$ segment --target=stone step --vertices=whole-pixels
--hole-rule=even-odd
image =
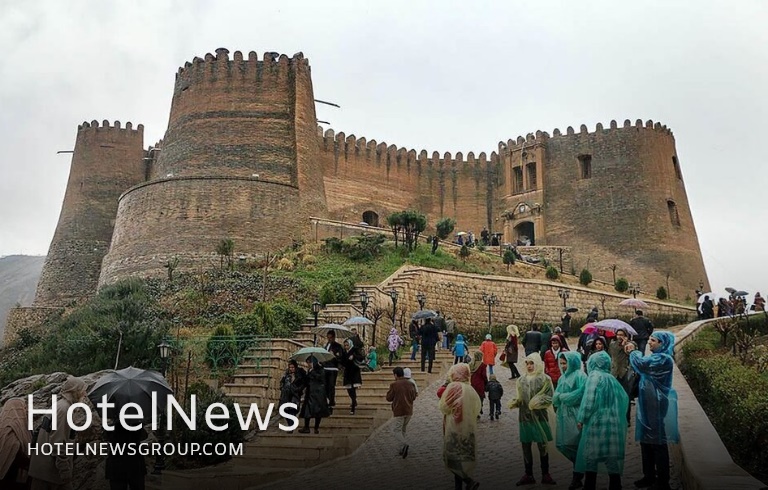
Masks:
[[[247,395],[257,395],[260,397],[264,395],[269,388],[268,383],[255,383],[244,382],[240,383],[229,383],[224,385],[224,390],[229,397]]]

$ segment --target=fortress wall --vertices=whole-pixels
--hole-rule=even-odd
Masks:
[[[180,257],[179,269],[190,269],[200,262],[205,267],[218,266],[219,259],[215,252],[217,243],[224,238],[231,238],[235,245],[234,256],[276,249],[290,244],[292,236],[284,230],[291,228],[284,220],[285,215],[291,215],[298,201],[298,192],[296,188],[283,184],[245,178],[211,178],[192,177],[159,180],[137,186],[128,191],[121,197],[118,211],[120,218],[116,224],[110,252],[105,259],[99,285],[108,284],[125,277],[135,275],[147,276],[167,274],[163,266],[172,256]]]
[[[608,130],[599,125],[595,132],[589,133],[584,125],[578,133],[571,128],[562,136],[558,130],[546,142],[544,211],[547,222],[547,245],[571,245],[578,270],[588,265],[595,278],[612,281],[610,265],[618,264],[617,276],[640,282],[643,290],[653,294],[658,287],[666,284],[666,273],[670,272],[670,289],[674,297],[683,298],[697,289],[699,281],[708,282],[682,180],[677,178],[673,162],[676,152],[674,138],[667,128],[649,121],[644,124],[639,119],[634,125],[627,121],[621,129],[614,121]],[[591,179],[582,179],[578,155],[591,155]],[[668,201],[675,202],[680,222],[679,226],[671,222]]]
[[[112,235],[119,195],[126,189],[144,180],[145,174],[142,124],[135,129],[129,121],[124,128],[118,120],[112,125],[106,120],[100,125],[96,120],[79,126],[66,191],[57,225],[38,284],[34,306],[63,306],[72,301],[89,297],[96,292],[102,258],[107,253]]]
[[[433,232],[436,221],[442,217],[452,217],[457,220],[456,230],[473,230],[477,236],[483,226],[487,226],[496,206],[495,181],[498,170],[498,158],[495,152],[489,157],[483,152],[476,157],[471,151],[468,155],[432,152],[399,149],[395,146],[346,135],[327,130],[321,139],[320,160],[323,167],[329,218],[352,222],[362,220],[362,213],[371,209],[379,214],[379,224],[385,227],[387,214],[406,209],[415,209],[427,215],[429,223],[428,233]]]
[[[163,141],[162,150],[151,172],[152,179],[174,176],[202,176],[206,175],[248,177],[256,173],[263,179],[297,185],[294,122],[295,75],[298,69],[308,70],[307,63],[303,56],[291,59],[284,55],[277,59],[273,53],[267,53],[262,61],[258,61],[256,53],[251,52],[247,60],[237,51],[231,61],[227,49],[219,48],[214,56],[208,53],[204,59],[196,58],[179,70],[176,78],[168,128]]]

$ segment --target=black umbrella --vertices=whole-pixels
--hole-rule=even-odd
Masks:
[[[727,287],[725,289],[728,293],[732,294],[736,292],[735,288]]]
[[[115,404],[115,407],[107,411],[107,416],[111,418],[117,418],[120,408],[128,403],[135,403],[140,406],[145,417],[150,417],[152,408],[152,393],[156,392],[157,406],[161,413],[165,410],[167,395],[174,393],[162,375],[155,371],[145,370],[132,367],[110,372],[98,380],[88,393],[88,397],[94,405],[102,401],[103,396],[107,394],[107,401]]]
[[[738,297],[739,296],[747,296],[749,293],[745,291],[740,290],[733,293],[733,295]]]
[[[568,307],[564,310],[569,313],[574,313],[579,311],[578,308],[574,307]]]
[[[437,317],[438,316],[436,312],[431,310],[420,310],[412,316],[412,320],[432,319]]]

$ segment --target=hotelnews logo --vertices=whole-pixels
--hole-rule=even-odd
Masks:
[[[243,444],[207,443],[176,444],[172,443],[114,443],[102,442],[78,444],[71,442],[34,442],[29,444],[28,454],[57,455],[61,456],[80,455],[96,455],[100,456],[115,455],[177,455],[234,456],[243,454]],[[253,402],[244,410],[239,403],[234,403],[234,415],[224,403],[212,403],[207,407],[202,421],[209,430],[218,432],[228,430],[231,423],[237,423],[242,431],[248,431],[254,420],[259,431],[267,431],[275,409],[276,403],[270,403],[264,412]],[[50,408],[34,408],[33,394],[28,396],[28,430],[34,430],[34,416],[43,415],[51,424],[43,429],[49,432],[65,429],[69,431],[80,432],[89,429],[94,421],[90,406],[81,402],[71,404],[66,411],[66,428],[59,427],[57,394],[51,397]],[[110,423],[108,411],[115,408],[115,403],[108,402],[105,394],[95,406],[100,415],[103,430],[110,432],[115,430],[118,423],[124,430],[133,432],[142,430],[147,415],[139,404],[130,402],[121,406],[114,424]],[[169,431],[173,430],[174,411],[190,431],[198,430],[196,394],[190,395],[190,406],[188,414],[171,393],[166,398],[166,410],[164,414],[164,428]],[[278,423],[279,430],[290,432],[299,427],[299,419],[294,413],[299,409],[296,403],[280,404],[276,412],[289,424]],[[157,392],[151,392],[150,427],[155,432],[160,427],[158,410],[159,400]],[[85,418],[79,425],[75,421],[75,415],[81,410]]]

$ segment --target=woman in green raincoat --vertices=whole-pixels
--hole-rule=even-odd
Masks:
[[[517,482],[517,486],[536,483],[533,474],[533,465],[532,444],[536,443],[539,451],[542,474],[542,484],[556,484],[549,473],[549,459],[547,443],[553,440],[551,424],[556,420],[552,408],[552,398],[554,391],[551,379],[544,372],[544,365],[539,352],[534,352],[525,357],[525,371],[517,381],[517,397],[508,404],[510,409],[519,408],[519,431],[524,457],[525,473],[521,479]]]
[[[597,472],[609,473],[609,490],[620,490],[623,470],[627,427],[626,412],[629,400],[625,390],[611,373],[611,357],[605,352],[595,352],[588,360],[588,375],[580,408],[577,415],[578,427],[582,432],[575,465],[575,471],[585,473],[584,490],[592,490],[596,488]]]
[[[587,377],[582,370],[582,363],[581,354],[577,352],[561,352],[558,358],[559,366],[562,373],[553,397],[553,406],[557,409],[556,446],[561,453],[573,463],[575,464],[581,433],[577,427],[577,416],[583,396]],[[568,490],[580,489],[582,485],[583,474],[574,470],[573,478]]]

